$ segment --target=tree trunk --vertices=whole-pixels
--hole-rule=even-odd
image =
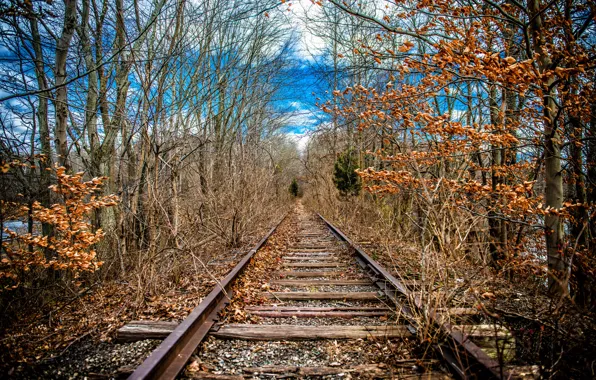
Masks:
[[[561,169],[561,135],[557,125],[556,115],[555,92],[552,86],[554,82],[554,77],[550,76],[541,84],[543,96],[543,107],[545,158],[545,204],[547,208],[555,212],[548,212],[545,218],[545,228],[547,256],[549,275],[548,290],[553,297],[562,295],[567,287],[566,282],[566,265],[562,253],[562,246],[564,237],[563,224],[557,212],[562,208],[563,200],[563,181]],[[546,49],[545,33],[541,13],[540,0],[530,0],[527,4],[532,21],[530,25],[534,49],[538,57],[537,61],[539,70],[541,74],[552,68],[552,61]]]
[[[41,92],[38,97],[38,106],[36,111],[37,121],[37,125],[41,147],[41,157],[38,162],[40,173],[39,195],[40,203],[45,207],[50,207],[51,201],[51,196],[49,187],[51,179],[49,170],[52,166],[51,144],[50,129],[48,119],[48,104],[49,92]],[[39,32],[37,18],[30,18],[31,36],[31,41],[35,56],[35,70],[37,82],[39,90],[44,90],[48,88],[47,80],[45,72],[44,61],[41,39]],[[52,232],[51,226],[47,223],[42,223],[42,232],[43,236],[49,236]],[[50,255],[48,250],[46,256]]]
[[[581,122],[578,116],[574,115],[569,115],[570,135],[570,159],[571,173],[572,177],[569,182],[569,197],[571,201],[583,204],[587,203],[587,198],[585,176],[583,172],[584,162],[582,152],[582,145],[574,143],[581,141],[583,136]],[[588,221],[588,212],[586,207],[575,208],[571,211],[573,218],[570,227],[570,250],[572,254],[575,252],[584,252],[588,247],[588,236],[589,232]],[[575,300],[577,304],[587,306],[590,299],[590,286],[587,279],[583,260],[574,260],[572,268],[573,277],[575,281],[574,294]]]
[[[500,269],[499,261],[505,258],[506,240],[506,229],[505,222],[498,218],[498,209],[501,201],[498,192],[499,185],[503,183],[503,177],[501,173],[503,163],[503,155],[504,149],[498,146],[491,146],[491,152],[492,157],[491,164],[491,181],[493,194],[493,198],[489,204],[488,219],[490,240],[489,245],[491,260],[491,265],[496,268]],[[494,84],[490,90],[489,102],[491,123],[497,131],[503,126],[503,116],[497,101],[497,89]],[[505,106],[505,99],[502,99],[502,105]],[[505,90],[503,90],[503,97],[505,97]]]
[[[85,115],[85,130],[87,134],[87,143],[90,160],[87,166],[89,173],[92,177],[97,177],[101,175],[100,165],[97,157],[100,145],[97,129],[97,114],[99,93],[98,86],[98,73],[95,69],[96,63],[93,54],[88,27],[90,11],[89,0],[85,0],[82,5],[81,22],[78,31],[81,46],[87,70],[89,71]],[[95,37],[101,39],[101,35]]]
[[[64,14],[64,22],[61,36],[57,42],[55,58],[55,85],[57,88],[55,96],[55,112],[56,116],[55,137],[55,144],[58,155],[58,161],[61,166],[69,167],[68,161],[67,124],[68,112],[66,78],[66,66],[68,53],[76,24],[76,6],[77,2],[74,0],[64,0],[65,7]]]
[[[587,174],[586,183],[590,184],[587,190],[587,200],[589,204],[596,205],[596,101],[591,106],[591,116],[589,126],[589,132],[588,137],[591,137],[587,142],[587,160],[586,165],[588,169]],[[589,230],[590,238],[592,239],[596,238],[596,217],[592,217],[589,222]],[[593,248],[591,252],[595,252]]]

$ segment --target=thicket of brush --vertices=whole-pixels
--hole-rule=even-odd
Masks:
[[[97,3],[87,0],[68,2],[13,2],[0,6],[0,44],[4,48],[0,84],[3,95],[0,154],[0,225],[17,234],[3,233],[0,269],[0,307],[3,311],[2,327],[12,324],[15,316],[28,310],[50,310],[61,301],[70,302],[91,286],[111,281],[124,281],[137,289],[137,302],[142,305],[147,297],[164,292],[195,273],[209,270],[204,264],[228,251],[238,253],[286,209],[290,181],[298,175],[296,144],[281,133],[288,117],[273,106],[282,99],[280,89],[291,80],[291,32],[281,14],[263,15],[274,3],[154,1],[140,6],[135,0]],[[23,209],[37,203],[46,209],[60,208],[70,201],[49,189],[59,181],[56,167],[66,176],[83,173],[75,179],[65,180],[74,189],[85,181],[100,181],[102,185],[78,200],[81,205],[95,197],[115,195],[118,204],[81,211],[79,220],[91,236],[104,236],[76,252],[44,243],[61,233],[56,223],[65,223],[63,232],[76,239],[83,226],[72,224],[74,214],[67,210],[62,221],[41,218]],[[70,264],[80,262],[80,254],[88,258],[90,273]],[[20,250],[14,249],[19,235],[28,236],[29,244],[21,239]],[[66,266],[49,264],[59,258]]]

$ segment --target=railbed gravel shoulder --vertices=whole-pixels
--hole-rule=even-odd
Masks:
[[[97,378],[111,379],[123,367],[134,369],[160,344],[162,340],[146,340],[120,344],[105,342],[98,343],[90,339],[86,339],[71,347],[61,356],[31,365],[22,365],[14,369],[10,378],[19,379],[81,379]]]
[[[251,324],[266,325],[278,325],[282,324],[287,325],[312,326],[327,326],[331,325],[354,326],[375,326],[396,325],[397,322],[394,316],[387,315],[389,316],[382,318],[380,316],[374,317],[363,317],[341,318],[326,318],[322,317],[310,318],[300,318],[296,317],[278,318],[260,317],[250,321]]]
[[[412,375],[416,373],[410,365],[400,365],[400,361],[412,359],[410,355],[415,342],[407,339],[393,340],[365,340],[361,339],[353,341],[304,341],[294,342],[274,341],[270,342],[235,340],[223,340],[210,337],[202,344],[194,359],[202,367],[216,374],[243,375],[247,378],[263,379],[282,378],[283,374],[275,376],[264,374],[260,376],[243,372],[246,367],[261,367],[271,365],[281,366],[324,367],[347,367],[364,364],[381,363],[387,364],[387,369],[390,374]],[[329,379],[345,379],[351,377],[342,374],[322,377]]]

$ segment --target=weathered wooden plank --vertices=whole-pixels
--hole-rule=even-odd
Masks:
[[[246,306],[244,310],[251,311],[392,311],[392,309],[382,306],[377,307],[363,306],[349,306],[327,307],[299,306],[290,306],[264,305],[262,306]]]
[[[368,280],[275,280],[270,282],[271,285],[290,286],[339,286],[362,285],[372,285],[372,282]]]
[[[496,360],[501,360],[506,363],[516,358],[515,357],[515,340],[509,331],[505,328],[501,326],[489,325],[453,325],[452,327],[465,333],[478,346],[490,357]]]
[[[511,336],[510,332],[505,328],[501,326],[482,324],[477,325],[452,325],[452,328],[460,331],[466,334],[471,337],[492,337],[505,338]]]
[[[453,377],[446,373],[433,371],[431,372],[427,372],[421,373],[413,372],[402,374],[400,373],[397,378],[401,380],[452,380]],[[391,376],[392,379],[397,377]]]
[[[331,256],[325,257],[327,256],[286,256],[281,258],[283,259],[281,260],[296,261],[313,260],[317,260],[323,262],[336,262],[339,260],[335,257]]]
[[[178,326],[178,322],[164,321],[132,321],[127,324],[116,331],[116,341],[123,342],[130,342],[148,339],[164,339]]]
[[[323,251],[327,249],[329,250],[333,250],[338,248],[337,246],[330,244],[321,244],[317,245],[309,244],[295,244],[290,247],[290,250],[295,251],[299,250],[304,251]]]
[[[335,263],[331,262],[331,263],[326,262],[316,263],[309,262],[305,262],[303,263],[285,263],[281,264],[285,267],[300,268],[334,268],[346,266],[340,263],[335,262]]]
[[[519,380],[523,379],[524,380],[536,379],[540,378],[540,371],[539,366],[535,365],[528,365],[524,366],[508,366],[507,369],[510,375],[511,375],[511,379]]]
[[[255,375],[263,374],[286,375],[294,377],[319,376],[326,376],[344,374],[351,374],[366,375],[367,377],[374,376],[375,378],[384,377],[387,371],[386,365],[380,364],[364,364],[345,368],[320,366],[322,367],[314,367],[306,366],[302,367],[298,366],[279,366],[271,365],[260,367],[250,367],[243,370],[245,373]]]
[[[381,298],[377,292],[272,292],[263,294],[264,297],[274,298],[282,300],[349,300],[376,300]]]
[[[332,251],[337,251],[338,249],[339,248],[331,247],[323,247],[311,248],[313,247],[307,248],[295,247],[291,247],[287,250],[290,252],[314,253],[335,253]]]
[[[284,271],[277,274],[281,277],[289,277],[287,276],[296,277],[325,277],[340,276],[346,273],[342,271],[312,271],[308,272],[304,271]]]
[[[357,317],[375,317],[386,316],[390,313],[386,311],[324,311],[320,312],[296,311],[248,311],[249,314],[261,317],[274,318],[345,318],[347,319]]]
[[[295,243],[290,247],[297,248],[318,248],[323,247],[327,249],[337,249],[338,247],[335,241],[323,239],[314,239],[306,240],[302,239],[302,240]]]
[[[334,252],[306,252],[296,251],[294,252],[287,252],[286,254],[289,256],[296,256],[315,257],[332,257],[336,255],[338,253]]]
[[[186,371],[184,375],[185,378],[205,380],[245,380],[244,376],[238,375],[219,374],[215,374],[210,372],[202,371],[198,371],[194,372],[190,371]]]
[[[404,325],[380,326],[351,326],[337,325],[315,326],[285,325],[275,325],[273,329],[271,325],[231,324],[222,326],[216,331],[210,333],[217,338],[226,339],[261,340],[271,341],[274,340],[310,340],[333,339],[363,339],[371,336],[393,338],[408,337],[412,336],[411,332]]]

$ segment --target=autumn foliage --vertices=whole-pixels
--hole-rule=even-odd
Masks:
[[[43,236],[40,232],[26,233],[19,233],[8,228],[4,228],[5,237],[2,242],[2,257],[0,267],[0,279],[3,289],[18,288],[24,274],[37,269],[70,273],[75,279],[83,272],[93,272],[103,264],[97,258],[96,252],[93,247],[105,236],[101,229],[94,229],[90,218],[93,212],[99,209],[116,205],[119,199],[116,195],[101,196],[97,195],[105,178],[94,178],[88,181],[83,181],[84,173],[67,174],[65,167],[55,167],[56,184],[49,187],[58,202],[48,207],[44,207],[36,200],[30,207],[16,203],[3,203],[2,208],[11,207],[16,215],[25,216],[29,214],[34,221],[49,226],[51,233]]]
[[[359,171],[368,191],[376,194],[419,198],[425,224],[439,205],[450,208],[450,215],[484,216],[484,222],[470,232],[487,231],[490,251],[485,260],[497,269],[524,270],[520,263],[530,263],[548,276],[550,292],[566,294],[571,272],[571,294],[587,300],[588,287],[594,287],[593,270],[586,269],[594,263],[593,249],[595,228],[594,177],[595,84],[593,58],[596,50],[586,31],[592,28],[595,9],[586,3],[569,1],[564,3],[533,1],[526,4],[485,2],[484,6],[472,7],[466,2],[436,0],[417,2],[414,8],[402,0],[387,8],[383,18],[358,6],[331,1],[338,7],[375,25],[380,30],[374,43],[364,42],[352,52],[390,72],[384,79],[370,85],[355,83],[333,92],[335,99],[323,106],[324,110],[344,120],[353,120],[360,135],[382,136],[382,141],[367,152],[373,165]],[[428,16],[414,28],[408,23],[422,13]],[[431,232],[430,240],[441,240]],[[572,279],[576,275],[582,278],[579,283]]]

